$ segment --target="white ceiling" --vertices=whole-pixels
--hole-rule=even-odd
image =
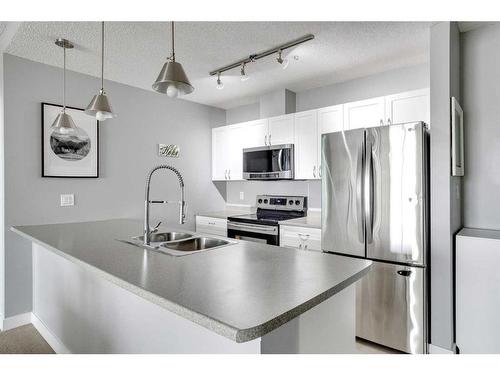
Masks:
[[[261,94],[279,88],[287,88],[296,92],[406,66],[414,65],[428,61],[430,22],[178,22],[176,26],[176,60],[182,64],[196,90],[184,99],[227,109],[239,105],[256,102]],[[170,27],[168,23],[148,22],[113,22],[106,25],[106,57],[105,78],[111,80],[149,90],[170,51]],[[67,54],[68,69],[96,76],[100,76],[100,27],[98,22],[23,22],[5,52],[45,64],[62,66],[62,52],[53,42],[58,37],[64,37],[75,43],[76,48]],[[215,78],[207,75],[211,71],[252,54],[300,37],[309,33],[315,34],[315,39],[297,47],[289,52],[290,56],[298,56],[298,61],[292,58],[289,67],[283,71],[275,61],[274,55],[247,66],[247,71],[251,78],[245,82],[240,82],[238,68],[222,77],[226,87],[222,90],[215,89]]]

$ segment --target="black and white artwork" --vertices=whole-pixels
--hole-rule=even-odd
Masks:
[[[94,178],[98,177],[98,121],[84,113],[82,109],[70,107],[66,107],[66,112],[71,116],[77,127],[76,131],[65,133],[58,132],[51,129],[51,125],[62,109],[60,105],[42,103],[42,177],[83,177]]]

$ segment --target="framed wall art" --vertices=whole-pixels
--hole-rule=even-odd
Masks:
[[[452,152],[451,163],[452,163],[451,168],[452,176],[464,176],[464,140],[463,117],[463,110],[458,102],[455,97],[451,97],[451,154]]]
[[[52,130],[51,126],[57,116],[62,109],[61,105],[46,103],[41,103],[42,131],[42,177],[77,178],[99,178],[99,122],[95,119],[85,114],[83,109],[66,106],[66,112],[71,116],[77,127],[77,130],[69,133],[62,133]]]

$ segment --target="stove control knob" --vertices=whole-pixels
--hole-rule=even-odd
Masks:
[[[289,203],[288,201],[289,205],[293,205],[294,201],[293,200],[289,200]]]
[[[262,199],[258,199],[258,203],[261,204],[262,203]]]
[[[301,201],[300,203],[300,200],[296,200],[295,203],[296,205],[300,205]]]
[[[268,199],[264,199],[264,203],[267,204],[268,203]]]

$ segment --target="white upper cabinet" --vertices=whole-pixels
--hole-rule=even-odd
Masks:
[[[267,141],[268,135],[268,119],[261,119],[263,120],[258,120],[247,122],[240,124],[244,130],[242,136],[243,137],[242,142],[243,148],[257,147],[261,146],[265,146]]]
[[[385,123],[385,97],[379,97],[371,99],[353,102],[344,104],[344,128],[345,130],[380,126]]]
[[[319,174],[321,174],[321,146],[322,148],[321,138],[322,134],[325,134],[344,130],[344,117],[343,113],[344,109],[344,105],[336,105],[319,109],[317,114],[318,120],[318,164]]]
[[[315,179],[319,178],[318,146],[318,112],[317,110],[295,113],[295,179]]]
[[[385,97],[385,108],[386,117],[385,122],[394,124],[417,121],[423,121],[428,124],[430,123],[430,91],[427,87],[426,89],[416,90],[388,96]]]
[[[295,179],[321,179],[321,134],[347,130],[418,121],[430,122],[430,91],[428,88],[343,104],[307,111],[221,127],[212,129],[212,180],[242,180],[242,150],[246,148],[285,144],[295,144]]]
[[[294,121],[295,113],[286,115],[269,118],[269,124],[268,122],[269,129],[267,143],[269,145],[290,144],[294,142]]]
[[[212,129],[212,180],[227,180],[227,171],[229,168],[228,161],[230,157],[230,133],[231,129],[226,127],[220,127]]]

